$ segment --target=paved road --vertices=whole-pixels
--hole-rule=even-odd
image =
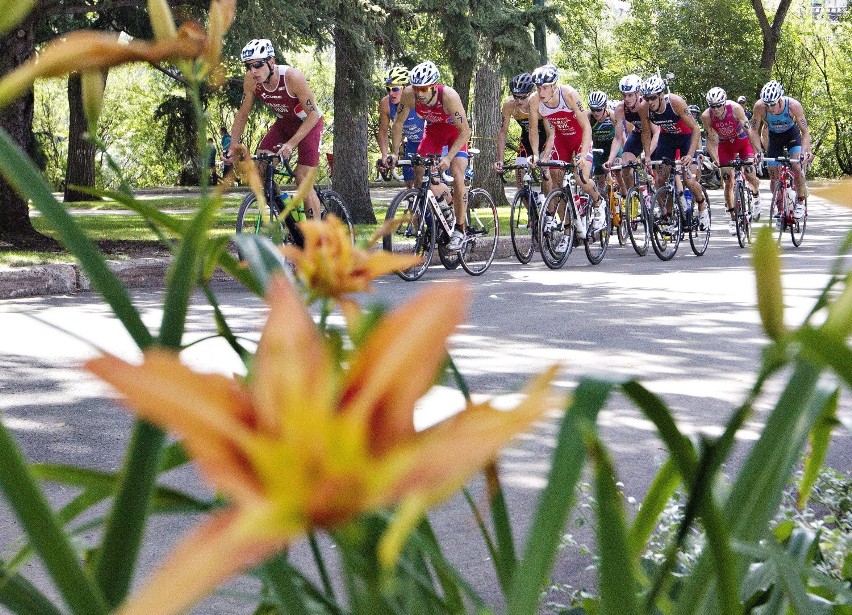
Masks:
[[[482,278],[468,278],[463,272],[434,267],[416,284],[390,277],[378,281],[372,300],[396,305],[428,285],[466,278],[471,283],[474,297],[469,321],[452,337],[452,354],[477,393],[511,395],[533,374],[557,360],[564,365],[557,385],[569,391],[584,373],[613,377],[638,376],[672,405],[683,430],[716,435],[749,386],[764,340],[754,306],[755,291],[748,255],[722,227],[715,228],[707,255],[696,259],[685,245],[672,262],[637,257],[629,247],[613,246],[601,266],[589,266],[582,250],[575,251],[562,271],[550,271],[538,260],[524,267],[509,259],[499,260]],[[94,295],[38,298],[1,302],[0,409],[31,461],[73,462],[111,470],[119,467],[130,421],[99,384],[80,374],[76,367],[98,347],[129,357],[135,356],[134,347]],[[848,211],[813,197],[805,243],[797,250],[783,239],[784,285],[788,324],[799,323],[824,284],[838,244],[850,226]],[[601,417],[605,438],[614,455],[626,494],[640,499],[663,452],[650,424],[617,395]],[[501,466],[517,527],[525,527],[538,490],[543,486],[557,422],[551,418],[504,452]],[[452,557],[483,593],[499,603],[493,572],[462,502],[455,500],[433,513]],[[235,330],[255,338],[265,318],[264,304],[228,282],[216,290]],[[222,344],[208,340],[186,351],[186,361],[201,369],[229,372],[240,367]],[[155,519],[151,526],[152,540],[142,558],[143,570],[152,566],[191,519]],[[417,409],[417,423],[423,426],[458,408],[461,398],[451,389],[438,385]],[[758,412],[739,435],[739,447],[728,470],[732,473],[755,437],[783,382],[774,380],[757,404]],[[190,313],[188,338],[201,339],[212,331],[211,311],[199,299]],[[249,613],[253,610],[234,594],[208,600],[196,613]],[[151,328],[160,321],[160,292],[134,291],[133,297]],[[852,442],[848,431],[839,431],[828,462],[847,471],[852,467]],[[557,564],[556,579],[588,583],[582,571],[588,561],[571,553]],[[0,543],[5,549],[19,528],[0,502]],[[170,474],[169,482],[194,492],[201,490],[191,469]],[[67,502],[73,491],[49,485],[48,494],[55,503]],[[849,398],[844,396],[842,414],[848,426],[852,423]],[[240,580],[229,587],[236,592],[251,586],[252,581]],[[80,339],[59,333],[44,323],[70,331]],[[39,567],[30,565],[26,573],[40,579]]]

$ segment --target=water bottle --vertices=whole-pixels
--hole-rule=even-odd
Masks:
[[[797,199],[797,195],[795,191],[792,187],[788,186],[786,189],[786,200],[789,207],[794,207],[796,203]]]
[[[440,209],[443,216],[447,221],[448,225],[452,228],[455,222],[454,214],[454,210],[446,200],[445,195],[446,194],[442,194],[437,200]]]
[[[687,216],[692,210],[693,204],[693,199],[692,194],[689,188],[685,188],[683,194],[683,202],[684,212]]]
[[[575,203],[579,217],[584,217],[586,214],[586,207],[588,200],[588,196],[584,194],[575,194]]]
[[[289,205],[291,197],[290,194],[285,192],[280,196],[279,213],[283,212]]]

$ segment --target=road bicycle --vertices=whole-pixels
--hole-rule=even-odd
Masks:
[[[797,162],[802,165],[801,158],[797,160],[786,157],[777,157],[775,158],[763,158],[767,162],[776,162],[781,168],[773,193],[770,207],[769,224],[775,222],[777,226],[779,243],[785,231],[789,231],[793,245],[797,248],[801,245],[805,231],[807,218],[807,198],[804,203],[804,213],[799,219],[794,216],[794,208],[796,204],[797,198],[791,165]]]
[[[469,189],[468,194],[468,206],[465,233],[461,249],[455,254],[446,249],[456,221],[452,206],[444,199],[439,203],[429,186],[432,181],[438,183],[440,174],[435,169],[441,157],[435,155],[423,156],[415,154],[406,159],[400,160],[397,165],[423,166],[425,171],[420,187],[405,189],[396,195],[388,207],[385,220],[399,220],[399,226],[383,238],[383,248],[387,251],[420,255],[424,258],[419,264],[397,272],[402,279],[412,281],[419,279],[430,265],[436,246],[443,265],[451,269],[456,258],[469,275],[480,275],[488,269],[495,256],[499,232],[497,208],[490,196],[484,189]]]
[[[545,264],[552,269],[561,268],[567,260],[574,246],[575,240],[584,242],[586,254],[589,262],[596,265],[602,261],[608,247],[611,231],[611,217],[609,207],[603,205],[604,223],[599,229],[593,229],[590,213],[593,207],[589,195],[578,188],[574,174],[575,164],[561,161],[537,162],[539,167],[564,169],[563,186],[552,190],[541,207],[539,218],[540,251]]]
[[[734,169],[734,219],[736,223],[736,231],[738,242],[741,248],[752,242],[753,223],[757,220],[753,217],[753,195],[751,189],[747,184],[743,168],[754,165],[754,161],[749,159],[744,160],[737,157],[721,168],[729,167]]]
[[[510,233],[514,252],[520,263],[525,264],[529,263],[535,250],[539,248],[539,210],[544,200],[544,195],[536,189],[539,182],[537,171],[524,162],[523,164],[503,165],[503,174],[515,170],[524,170],[523,185],[516,193],[511,206]]]
[[[636,253],[640,256],[646,256],[650,241],[651,199],[653,188],[650,177],[644,171],[644,165],[636,160],[628,163],[621,163],[620,168],[628,168],[632,170],[633,178],[633,185],[627,192],[624,202],[625,223],[627,234]]]
[[[264,173],[264,195],[267,201],[266,211],[261,207],[255,194],[251,193],[244,198],[238,210],[236,226],[236,233],[267,234],[276,243],[291,242],[300,247],[304,246],[304,236],[296,223],[311,216],[309,209],[306,213],[303,203],[293,208],[289,203],[291,194],[282,193],[275,179],[276,174],[290,181],[295,180],[295,174],[287,160],[277,154],[260,153],[252,156],[252,160],[266,162]],[[341,196],[334,191],[314,185],[313,189],[319,198],[321,219],[325,219],[328,214],[335,215],[347,226],[351,241],[354,245],[354,230],[352,218]],[[277,161],[282,165],[279,169],[276,165]]]
[[[611,226],[611,230],[615,232],[617,238],[620,246],[624,246],[628,240],[628,220],[626,214],[626,199],[620,192],[616,178],[616,173],[623,168],[619,165],[613,165],[606,174],[604,182],[597,187],[604,197],[610,212]]]
[[[661,160],[651,161],[651,167],[665,166],[670,169],[665,183],[654,191],[651,200],[652,207],[650,228],[651,242],[654,251],[662,261],[672,260],[677,251],[684,234],[688,234],[693,253],[698,257],[705,253],[709,243],[711,224],[704,227],[700,224],[697,208],[687,201],[679,179],[685,173],[679,160],[673,160],[665,157]],[[710,205],[706,191],[702,186],[703,196],[708,217],[710,214]]]

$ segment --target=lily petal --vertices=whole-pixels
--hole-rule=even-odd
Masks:
[[[342,398],[342,411],[364,416],[362,422],[370,432],[369,451],[377,457],[414,434],[413,409],[415,401],[427,391],[433,382],[437,370],[446,356],[446,340],[461,321],[468,303],[468,292],[463,284],[448,284],[435,287],[387,315],[370,335],[353,360],[344,384]]]
[[[292,537],[278,536],[262,539],[246,529],[250,524],[235,510],[213,517],[196,528],[180,542],[163,564],[146,583],[142,589],[117,611],[115,615],[146,615],[179,613],[184,611],[228,578],[261,562],[285,548]]]

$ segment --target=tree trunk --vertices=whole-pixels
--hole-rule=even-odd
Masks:
[[[466,62],[453,67],[453,82],[452,87],[456,90],[460,97],[463,106],[466,112],[470,113],[470,97],[471,83],[473,79],[474,64]]]
[[[771,25],[769,22],[764,9],[762,0],[750,0],[761,28],[763,45],[761,57],[760,68],[766,72],[767,77],[770,75],[775,62],[777,51],[777,47],[780,40],[782,27],[792,0],[780,0]]]
[[[64,202],[70,202],[92,200],[98,198],[74,189],[73,186],[95,188],[95,160],[96,150],[94,144],[85,137],[88,127],[83,106],[80,74],[75,73],[68,77],[69,127],[68,156],[65,179],[65,185]]]
[[[27,200],[22,197],[0,176],[0,238],[18,247],[30,248],[49,244],[55,247],[55,242],[40,234],[31,226]],[[0,126],[20,147],[30,157],[33,152],[32,128],[34,107],[34,93],[30,89],[26,94],[0,112]],[[31,56],[34,50],[34,22],[29,18],[18,28],[3,36],[0,40],[0,75],[6,75]]]
[[[498,62],[490,58],[476,71],[474,108],[475,132],[473,138],[473,145],[481,151],[476,160],[475,186],[484,188],[494,198],[498,207],[507,205],[503,184],[500,176],[493,168],[497,156],[496,137],[501,126],[502,118],[500,106],[502,89],[501,77]]]
[[[372,224],[376,222],[369,191],[367,149],[369,136],[367,122],[370,100],[370,80],[373,63],[373,53],[365,39],[363,26],[351,23],[336,27],[334,32],[335,56],[334,107],[334,166],[332,178],[333,188],[341,194],[355,222]]]

